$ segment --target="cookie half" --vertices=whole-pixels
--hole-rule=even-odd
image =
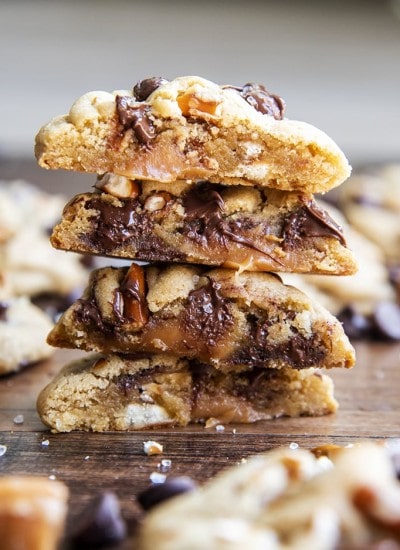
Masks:
[[[107,189],[111,193],[88,193],[78,195],[65,207],[61,223],[55,227],[51,239],[53,246],[64,250],[148,261],[185,262],[212,266],[219,265],[253,271],[271,271],[349,275],[357,270],[353,254],[347,247],[341,227],[315,202],[312,195],[253,187],[216,185],[207,182],[193,183],[177,182],[170,184],[147,182],[142,183],[113,175],[108,175],[97,183],[100,188]]]
[[[177,356],[195,359],[226,371],[235,371],[256,367],[269,368],[350,367],[354,365],[354,351],[339,322],[324,308],[293,287],[284,285],[276,274],[236,271],[222,268],[211,270],[197,266],[180,265],[162,266],[140,266],[133,264],[129,267],[114,268],[108,267],[93,271],[83,297],[75,302],[63,315],[48,337],[48,342],[53,346],[75,348],[106,353],[168,352]]]
[[[97,431],[120,430],[135,430],[169,425],[181,427],[193,422],[232,423],[247,423],[284,416],[296,417],[303,415],[317,416],[334,412],[338,406],[333,395],[333,383],[329,377],[314,369],[295,370],[290,368],[276,369],[255,369],[241,373],[225,374],[212,367],[194,361],[182,360],[165,354],[141,357],[92,355],[65,366],[52,382],[39,394],[37,406],[42,421],[54,431],[63,432],[74,430]]]
[[[44,126],[37,135],[35,153],[41,167],[55,169],[64,169],[102,174],[109,172],[137,179],[171,182],[178,180],[208,180],[216,183],[262,185],[280,189],[310,192],[324,192],[342,183],[350,174],[348,162],[339,148],[325,133],[306,123],[283,118],[284,104],[282,99],[268,92],[264,86],[249,84],[242,87],[222,86],[196,76],[187,76],[168,81],[161,78],[152,78],[140,82],[130,91],[124,90],[111,93],[100,91],[89,92],[76,101],[67,115],[57,117]]]

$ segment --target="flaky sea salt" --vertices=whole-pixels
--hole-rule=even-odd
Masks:
[[[299,444],[295,442],[291,442],[289,445],[289,447],[291,450],[295,450],[299,448]]]
[[[159,467],[161,472],[166,472],[170,470],[171,469],[172,461],[169,459],[164,459],[160,461]]]
[[[49,446],[50,443],[48,439],[44,440],[41,442],[42,447],[43,446]]]
[[[218,432],[223,432],[225,429],[226,428],[222,425],[220,424],[216,426],[215,429]]]
[[[19,425],[24,423],[24,416],[21,414],[19,414],[15,416],[13,420],[14,424],[15,424]]]
[[[0,457],[4,455],[7,451],[7,446],[1,444],[0,447]]]
[[[149,477],[151,482],[155,484],[161,484],[165,482],[167,476],[165,474],[158,472],[152,472]]]

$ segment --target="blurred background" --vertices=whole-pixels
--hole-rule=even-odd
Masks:
[[[307,121],[326,131],[343,149],[354,167],[364,163],[398,160],[400,155],[400,7],[395,0],[339,0],[332,2],[309,0],[198,0],[92,1],[0,0],[0,79],[0,175],[13,177],[28,164],[32,180],[49,187],[54,175],[35,168],[33,160],[34,135],[52,117],[66,112],[77,97],[90,90],[101,89],[109,91],[130,88],[139,80],[156,74],[171,79],[178,75],[197,74],[223,84],[241,85],[249,81],[263,83],[273,92],[282,96],[287,102],[286,117]],[[70,174],[67,179],[75,187],[76,176]]]

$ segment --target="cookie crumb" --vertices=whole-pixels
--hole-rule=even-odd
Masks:
[[[143,444],[144,452],[147,456],[158,455],[163,453],[163,446],[159,443],[158,442],[149,440],[150,441],[145,441]]]
[[[207,429],[211,428],[215,428],[216,426],[221,425],[220,424],[219,420],[213,417],[209,417],[205,424],[205,428]]]

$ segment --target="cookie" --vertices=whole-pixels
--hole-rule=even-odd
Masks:
[[[334,217],[343,229],[349,248],[355,251],[357,256],[358,271],[350,276],[342,277],[327,277],[316,274],[289,275],[282,273],[282,277],[285,283],[292,284],[310,295],[316,294],[321,304],[326,306],[335,316],[346,307],[350,305],[363,314],[370,314],[376,309],[377,305],[383,302],[394,302],[396,298],[395,290],[390,280],[384,253],[374,242],[370,240],[348,223],[341,213],[333,206],[319,200],[317,204],[328,211],[329,215]]]
[[[253,271],[283,271],[348,275],[356,272],[356,263],[353,254],[348,248],[341,228],[327,213],[317,205],[312,195],[261,188],[240,186],[223,186],[204,182],[163,184],[158,182],[139,182],[109,174],[98,182],[99,188],[108,192],[79,194],[65,207],[61,223],[55,227],[51,239],[53,246],[71,251],[147,261],[185,262],[213,266],[218,265]]]
[[[333,396],[333,384],[329,377],[314,369],[295,370],[290,368],[274,369],[257,368],[241,373],[224,374],[213,367],[163,354],[138,358],[114,355],[92,355],[67,365],[39,395],[37,405],[38,413],[42,420],[54,432],[68,432],[74,430],[97,431],[146,429],[163,426],[183,426],[196,421],[208,424],[247,423],[284,416],[296,417],[303,415],[318,416],[336,411],[337,404]]]
[[[0,182],[0,271],[10,295],[17,295],[32,296],[42,293],[53,293],[65,296],[77,289],[82,289],[87,279],[87,270],[82,263],[82,256],[76,255],[68,255],[55,250],[49,246],[49,231],[59,219],[62,208],[65,203],[65,197],[57,195],[53,196],[38,189],[27,182],[17,180],[8,182]]]
[[[46,478],[27,476],[9,476],[0,477],[0,535],[1,547],[8,550],[56,550],[64,530],[67,512],[68,489],[62,482],[50,480]]]
[[[400,164],[387,164],[374,169],[366,169],[349,179],[338,194],[339,205],[352,226],[377,245],[384,252],[387,263],[400,263]]]
[[[48,316],[38,308],[31,304],[27,297],[15,297],[0,301],[0,376],[6,374],[18,371],[28,365],[49,357],[54,351],[46,342],[46,338],[48,333],[53,326],[52,322]]]
[[[89,92],[76,100],[68,114],[54,118],[40,130],[36,138],[35,154],[40,166],[45,168],[74,170],[102,174],[109,172],[135,179],[171,182],[178,180],[204,180],[224,184],[262,185],[279,189],[309,192],[324,192],[342,183],[350,175],[350,168],[342,151],[325,133],[304,122],[293,121],[283,117],[284,101],[261,85],[247,84],[243,87],[221,86],[197,76],[184,76],[170,81],[160,78],[150,78],[137,83],[132,91],[122,90],[111,93],[100,91]]]
[[[165,352],[183,357],[196,359],[226,371],[235,371],[254,367],[271,368],[292,367],[298,369],[313,367],[351,367],[354,363],[354,352],[339,322],[323,308],[293,287],[285,286],[277,275],[257,272],[239,272],[222,268],[211,270],[202,267],[177,264],[169,266],[140,266],[133,264],[129,267],[103,268],[92,272],[88,286],[82,298],[76,301],[63,315],[48,337],[48,342],[54,346],[75,348],[106,353]]]
[[[242,548],[281,550],[293,549],[334,550],[340,549],[398,548],[400,516],[399,506],[400,488],[387,448],[366,441],[354,447],[343,448],[331,454],[331,459],[324,456],[317,458],[309,451],[301,449],[293,450],[282,448],[251,457],[244,463],[230,468],[216,476],[201,487],[157,505],[146,516],[140,530],[137,545],[138,550],[182,550],[187,549],[232,550]]]

